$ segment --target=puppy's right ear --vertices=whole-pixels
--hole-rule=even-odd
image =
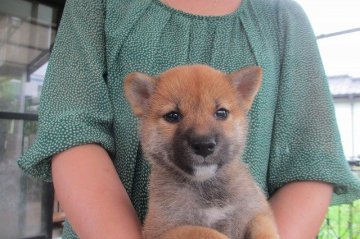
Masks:
[[[135,72],[128,75],[125,79],[124,89],[125,91],[125,95],[131,107],[134,114],[138,117],[142,117],[149,103],[149,100],[155,88],[155,78],[145,74],[137,72]]]
[[[246,67],[239,70],[228,75],[229,78],[232,83],[235,87],[238,93],[238,95],[246,111],[248,111],[249,110],[256,95],[261,85],[262,79],[262,70],[260,67],[256,66],[249,66],[251,67]]]

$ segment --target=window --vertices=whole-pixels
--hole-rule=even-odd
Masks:
[[[20,156],[34,141],[37,127],[37,115],[39,103],[39,98],[41,91],[45,72],[50,51],[53,44],[59,20],[63,6],[63,1],[35,1],[13,0],[1,0],[0,5],[0,182],[0,226],[1,238],[27,238],[31,237],[42,238],[50,238],[51,229],[48,225],[52,222],[53,193],[51,185],[30,178],[24,175],[18,167],[16,161]]]

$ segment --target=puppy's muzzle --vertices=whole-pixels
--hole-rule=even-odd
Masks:
[[[194,137],[195,136],[191,137],[188,137],[187,142],[188,140],[188,143],[191,147],[194,153],[201,156],[205,158],[207,156],[211,154],[215,151],[217,143],[215,137],[211,136],[200,136]]]

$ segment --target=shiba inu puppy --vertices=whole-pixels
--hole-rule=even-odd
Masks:
[[[186,65],[170,69],[157,76],[151,76],[140,73],[132,73],[125,78],[125,93],[133,112],[139,119],[141,144],[146,158],[152,164],[149,185],[149,209],[145,220],[143,234],[145,239],[239,239],[243,238],[272,239],[279,238],[271,210],[264,195],[253,180],[245,165],[240,159],[245,144],[247,132],[247,114],[261,84],[262,74],[261,69],[255,66],[244,68],[230,74],[226,74],[204,65]]]

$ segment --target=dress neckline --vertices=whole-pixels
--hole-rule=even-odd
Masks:
[[[244,6],[248,0],[242,0],[239,6],[232,12],[227,14],[221,15],[203,15],[186,12],[182,10],[174,8],[164,3],[160,0],[153,0],[155,3],[167,11],[172,13],[174,14],[181,15],[188,18],[198,19],[207,20],[225,20],[233,18],[240,15],[240,14],[245,7]]]

